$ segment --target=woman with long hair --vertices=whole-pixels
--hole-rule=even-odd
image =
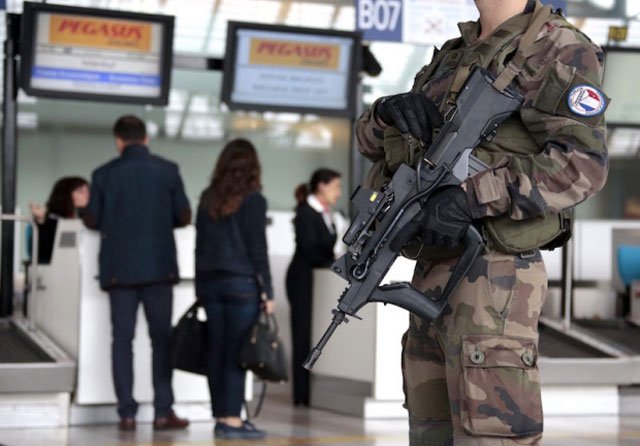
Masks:
[[[266,240],[267,203],[261,192],[261,169],[254,146],[246,139],[235,139],[226,144],[219,157],[209,185],[201,195],[196,222],[196,294],[201,299],[208,318],[209,336],[208,376],[213,416],[216,420],[215,437],[225,439],[261,439],[266,433],[240,418],[244,395],[245,371],[238,366],[238,358],[242,344],[259,316],[261,304],[266,312],[273,312],[273,298]],[[260,303],[260,285],[260,280],[268,298],[267,303]]]
[[[313,268],[330,267],[334,259],[334,247],[336,240],[336,230],[333,221],[331,207],[336,204],[341,194],[341,174],[331,169],[322,168],[315,171],[308,184],[299,185],[295,192],[297,202],[296,213],[294,221],[296,241],[296,249],[288,270],[286,280],[287,293],[291,311],[291,325],[293,344],[293,399],[296,406],[310,406],[310,391],[309,372],[301,367],[311,348],[312,293],[313,287]]]
[[[58,220],[78,218],[89,201],[89,183],[83,177],[62,177],[55,183],[45,206],[31,203],[30,208],[34,219],[38,226],[39,233],[38,260],[39,263],[48,264],[51,260],[57,227]]]

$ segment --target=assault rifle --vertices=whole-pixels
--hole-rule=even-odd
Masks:
[[[404,164],[399,167],[388,184],[379,191],[358,187],[350,199],[356,210],[356,215],[343,239],[349,251],[333,263],[331,269],[349,283],[339,300],[337,309],[333,310],[333,319],[330,325],[303,365],[308,371],[312,368],[329,339],[340,324],[348,321],[347,316],[357,317],[357,313],[366,303],[377,302],[395,305],[411,312],[427,321],[436,321],[453,293],[483,247],[482,237],[475,227],[470,226],[464,240],[465,250],[459,258],[443,291],[437,295],[427,297],[408,283],[397,283],[381,286],[379,285],[399,254],[400,249],[393,242],[406,236],[408,226],[434,192],[443,187],[458,186],[468,177],[490,168],[470,153],[483,141],[492,139],[499,125],[522,105],[523,97],[511,87],[502,92],[493,87],[495,77],[485,69],[475,68],[456,100],[456,105],[445,118],[445,122],[434,141],[421,157],[415,168]]]

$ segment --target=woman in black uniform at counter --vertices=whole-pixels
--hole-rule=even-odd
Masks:
[[[291,323],[293,346],[293,390],[294,404],[308,406],[310,401],[310,391],[309,372],[301,366],[311,348],[311,330],[312,312],[313,268],[329,267],[334,259],[334,247],[336,240],[336,232],[332,217],[331,206],[335,205],[341,194],[341,184],[340,173],[330,169],[322,168],[314,172],[308,185],[304,184],[298,187],[295,192],[297,202],[296,213],[294,221],[296,241],[296,250],[288,270],[286,280],[287,293],[291,311]]]

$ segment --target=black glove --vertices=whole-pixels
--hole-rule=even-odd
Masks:
[[[429,198],[424,207],[397,237],[389,244],[392,250],[399,251],[416,236],[420,235],[424,246],[446,247],[454,250],[460,243],[473,220],[472,210],[466,192],[461,188],[456,186],[445,188],[436,192]]]
[[[473,220],[472,212],[466,192],[461,187],[450,187],[437,192],[428,200],[424,209],[425,213],[425,217],[422,227],[422,232],[421,236],[423,243],[427,246],[431,246],[455,248],[465,236],[468,228],[471,224]]]
[[[396,127],[402,133],[410,133],[428,146],[431,142],[433,129],[439,127],[443,121],[437,106],[431,100],[421,93],[404,93],[383,98],[376,106],[376,114],[385,124]]]

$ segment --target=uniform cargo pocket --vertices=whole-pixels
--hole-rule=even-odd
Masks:
[[[507,336],[469,335],[462,338],[461,360],[463,369],[461,412],[462,427],[471,435],[507,437],[521,437],[535,435],[542,432],[542,411],[539,373],[536,365],[537,357],[536,343],[533,339]]]
[[[555,114],[560,104],[565,97],[568,90],[574,78],[576,70],[574,67],[568,66],[563,64],[556,60],[548,71],[545,79],[533,101],[533,106],[538,109],[546,113]]]

